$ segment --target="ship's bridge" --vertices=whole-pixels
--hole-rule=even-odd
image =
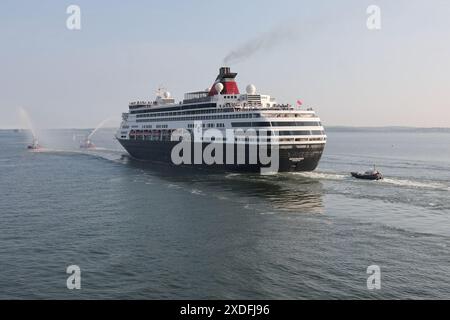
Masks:
[[[201,91],[191,92],[185,93],[183,103],[203,102],[206,102],[211,100],[211,97],[207,96],[209,95],[209,90],[204,90],[206,91]]]
[[[156,99],[153,101],[137,101],[129,103],[129,109],[132,110],[140,108],[150,108],[156,106],[172,105],[175,103],[175,99],[171,97],[170,92],[167,91],[160,88],[157,92]]]

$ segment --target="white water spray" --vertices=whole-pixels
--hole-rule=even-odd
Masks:
[[[41,149],[41,147],[38,141],[37,135],[29,115],[24,108],[20,107],[19,110],[20,118],[23,126],[27,129],[28,129],[32,136],[32,142],[29,146],[28,144],[28,149],[35,150]]]
[[[24,108],[20,107],[19,110],[20,119],[22,123],[23,126],[31,132],[33,139],[37,139],[37,135],[28,113]]]
[[[93,131],[88,135],[86,139],[89,140],[91,139],[94,134],[108,122],[112,120],[111,116],[110,118],[108,118],[99,123]]]

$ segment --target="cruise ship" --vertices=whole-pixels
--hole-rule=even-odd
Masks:
[[[271,95],[259,94],[253,84],[246,86],[246,93],[240,93],[236,80],[237,73],[231,72],[229,67],[221,67],[219,73],[211,87],[206,90],[186,93],[182,101],[176,102],[166,89],[158,89],[155,101],[138,101],[130,103],[128,112],[122,114],[122,122],[116,134],[116,138],[132,157],[141,160],[162,162],[173,165],[181,165],[173,160],[174,148],[182,142],[196,150],[204,153],[212,144],[215,148],[211,155],[217,156],[214,161],[196,161],[194,152],[182,150],[180,155],[189,157],[182,165],[190,165],[230,171],[257,171],[270,165],[260,157],[251,154],[265,149],[268,156],[277,156],[277,172],[296,171],[312,171],[317,167],[325,146],[327,138],[320,119],[312,108],[305,108],[299,100],[295,105],[278,103]],[[238,154],[244,150],[244,157]]]

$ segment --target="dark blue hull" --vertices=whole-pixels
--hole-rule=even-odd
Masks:
[[[316,168],[318,164],[324,149],[324,144],[316,144],[301,148],[296,145],[287,145],[279,149],[279,172],[308,171],[312,171]],[[173,141],[157,141],[117,139],[121,144],[133,158],[141,160],[162,162],[170,165],[174,165],[171,158],[171,153],[174,146],[180,142]],[[256,165],[249,162],[249,146],[245,145],[245,164],[214,164],[210,165],[205,163],[199,164],[183,164],[184,166],[199,167],[207,167],[208,169],[228,171],[235,171],[258,172],[264,167],[270,167],[260,163],[258,158]],[[236,155],[237,145],[234,145],[235,150],[234,154],[235,158],[233,163],[237,163]],[[226,159],[226,148],[221,145],[223,148],[223,159]],[[201,143],[203,149],[211,143]],[[194,144],[192,141],[191,145],[194,149]],[[191,163],[194,163],[192,154],[192,159]]]

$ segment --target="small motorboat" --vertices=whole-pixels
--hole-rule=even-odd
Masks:
[[[383,175],[374,167],[374,169],[363,172],[351,172],[351,175],[355,178],[369,180],[378,180],[383,179]]]

